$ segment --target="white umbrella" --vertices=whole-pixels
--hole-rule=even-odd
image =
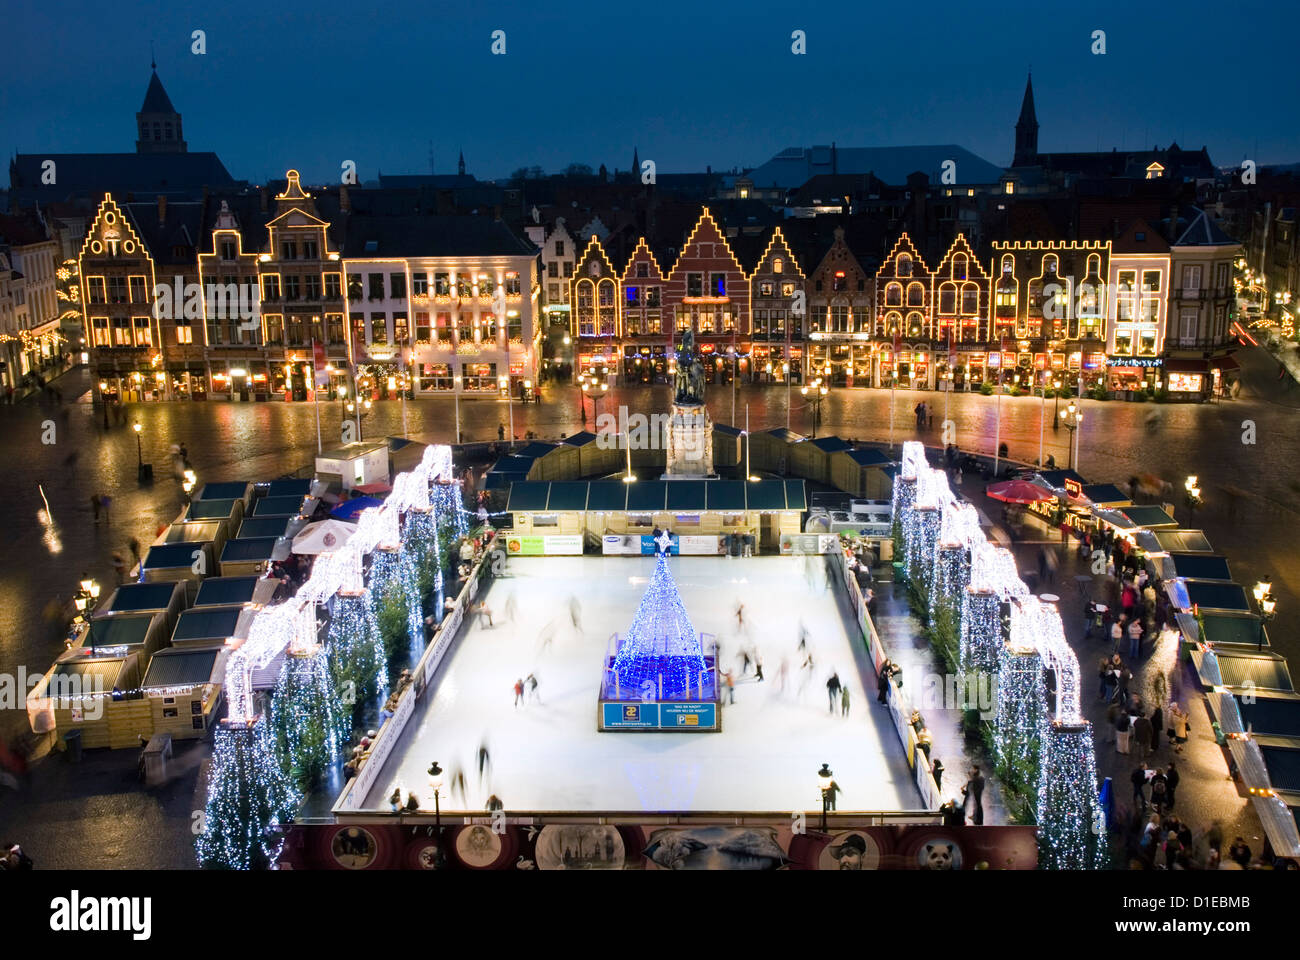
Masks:
[[[335,519],[329,518],[305,526],[294,536],[292,546],[293,552],[297,554],[319,554],[335,551],[344,545],[357,529],[357,525]]]

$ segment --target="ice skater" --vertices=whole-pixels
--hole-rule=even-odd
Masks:
[[[757,682],[762,682],[764,679],[762,662],[756,650],[754,654],[755,674],[755,678]]]
[[[846,684],[841,689],[841,717],[848,717],[850,712],[850,692]]]
[[[836,702],[839,697],[842,686],[837,671],[833,671],[826,684],[828,692],[828,712],[833,713],[835,708]]]
[[[724,685],[729,697],[729,703],[734,705],[734,691],[735,685],[733,675],[731,671],[727,671],[724,675]]]
[[[571,621],[575,632],[580,636],[585,636],[582,626],[581,615],[581,606],[576,595],[571,595],[569,605]]]
[[[547,650],[554,639],[556,632],[554,620],[546,624],[539,636],[539,652]]]
[[[489,750],[486,739],[480,745],[477,752],[477,756],[479,777],[479,784],[481,787],[491,767],[491,763]]]
[[[526,679],[528,690],[528,699],[536,702],[540,704],[540,697],[537,692],[538,688],[538,681],[534,673],[530,673]]]
[[[486,619],[489,628],[494,628],[493,615],[485,600],[478,605],[474,609],[478,614],[481,628],[483,620]]]
[[[735,615],[737,622],[737,632],[740,633],[744,630],[744,604],[738,601],[735,611]]]
[[[517,607],[517,600],[514,592],[511,592],[506,599],[503,610],[506,621],[512,624],[516,623]]]
[[[517,679],[513,689],[514,691],[514,706],[517,708],[524,699],[524,684],[522,679]]]
[[[776,691],[782,695],[785,691],[788,680],[788,674],[789,662],[787,658],[782,657],[777,676]]]
[[[749,652],[743,648],[739,655],[741,666],[740,674],[742,678],[748,673],[751,664],[751,660]]]

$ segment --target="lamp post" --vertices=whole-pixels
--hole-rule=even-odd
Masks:
[[[99,597],[101,588],[97,581],[88,575],[83,573],[79,585],[79,591],[73,596],[74,604],[79,614],[76,619],[83,622],[87,620],[85,614],[88,608],[93,613],[95,600]],[[90,634],[92,656],[96,653],[93,630]]]
[[[1074,436],[1083,418],[1083,413],[1072,399],[1065,410],[1060,411],[1060,420],[1070,433],[1069,459],[1069,469],[1074,469]]]
[[[582,403],[581,397],[591,396],[593,405],[593,427],[598,416],[598,402],[607,392],[609,384],[608,379],[608,368],[603,365],[599,368],[593,367],[590,372],[581,374],[579,378],[581,392],[580,403]],[[585,427],[585,404],[582,408],[583,423]]]
[[[1194,524],[1194,515],[1195,509],[1203,503],[1203,500],[1196,475],[1189,475],[1185,481],[1185,502],[1189,511],[1189,525]]]
[[[824,834],[827,830],[827,814],[831,799],[831,792],[834,784],[832,772],[829,768],[828,763],[823,763],[817,774],[818,784],[822,800],[822,807],[821,830]]]
[[[106,431],[110,428],[109,417],[107,392],[107,381],[101,380],[99,385],[101,404],[103,408],[103,414],[104,428]]]
[[[1053,425],[1054,433],[1059,429],[1057,424],[1059,417],[1059,393],[1062,383],[1059,379],[1051,381],[1054,391]]]
[[[196,474],[194,470],[190,469],[185,469],[183,475],[182,486],[187,504],[191,502],[192,494],[196,484]]]
[[[440,835],[440,792],[443,782],[443,770],[435,760],[428,770],[428,782],[433,791],[435,803],[435,829]]]
[[[788,360],[782,363],[784,377],[786,382],[787,392],[787,420],[786,429],[790,430],[790,420],[791,412],[790,408],[791,402],[791,387],[790,364]]]
[[[1265,577],[1256,583],[1252,591],[1260,610],[1257,650],[1261,650],[1264,637],[1264,624],[1274,618],[1276,610],[1276,601],[1271,595],[1271,579],[1266,574]]]
[[[456,431],[455,435],[457,444],[461,444],[461,433],[459,409],[459,400],[462,384],[462,376],[459,374],[453,374],[453,390],[455,413],[455,427]]]
[[[829,388],[819,376],[812,384],[801,386],[801,393],[813,408],[813,420],[812,439],[816,439],[820,416],[821,405],[829,393]]]

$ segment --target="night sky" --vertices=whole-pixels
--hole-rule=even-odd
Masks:
[[[756,166],[784,147],[835,141],[841,146],[957,143],[997,165],[1008,164],[1027,69],[1033,69],[1042,151],[1206,145],[1218,165],[1300,161],[1292,45],[1300,23],[1300,5],[1057,3],[958,4],[631,2],[594,5],[508,1],[331,5],[304,1],[222,4],[12,0],[5,6],[6,56],[0,88],[0,145],[5,152],[133,152],[135,117],[148,83],[151,40],[165,87],[182,117],[190,151],[216,150],[234,177],[259,182],[295,165],[309,181],[335,180],[343,160],[354,160],[365,181],[378,173],[428,173],[431,142],[436,173],[452,173],[462,147],[471,173],[489,179],[535,163],[551,173],[574,161],[628,170],[634,145],[664,173]],[[206,30],[207,55],[190,53],[192,30]],[[506,30],[507,55],[491,55],[491,32]],[[1094,29],[1106,30],[1107,55],[1089,53]],[[807,33],[807,56],[791,54],[791,31]]]

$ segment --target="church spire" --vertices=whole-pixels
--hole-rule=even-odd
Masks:
[[[181,114],[176,110],[169,98],[156,71],[156,61],[151,59],[151,75],[141,108],[137,115],[137,153],[186,153],[187,147],[183,135]]]
[[[1015,128],[1015,148],[1012,166],[1024,166],[1034,164],[1038,153],[1038,132],[1039,126],[1036,116],[1032,86],[1032,74],[1027,79],[1020,115]]]
[[[459,153],[458,168],[458,175],[464,176],[466,172],[466,166],[462,148]]]

